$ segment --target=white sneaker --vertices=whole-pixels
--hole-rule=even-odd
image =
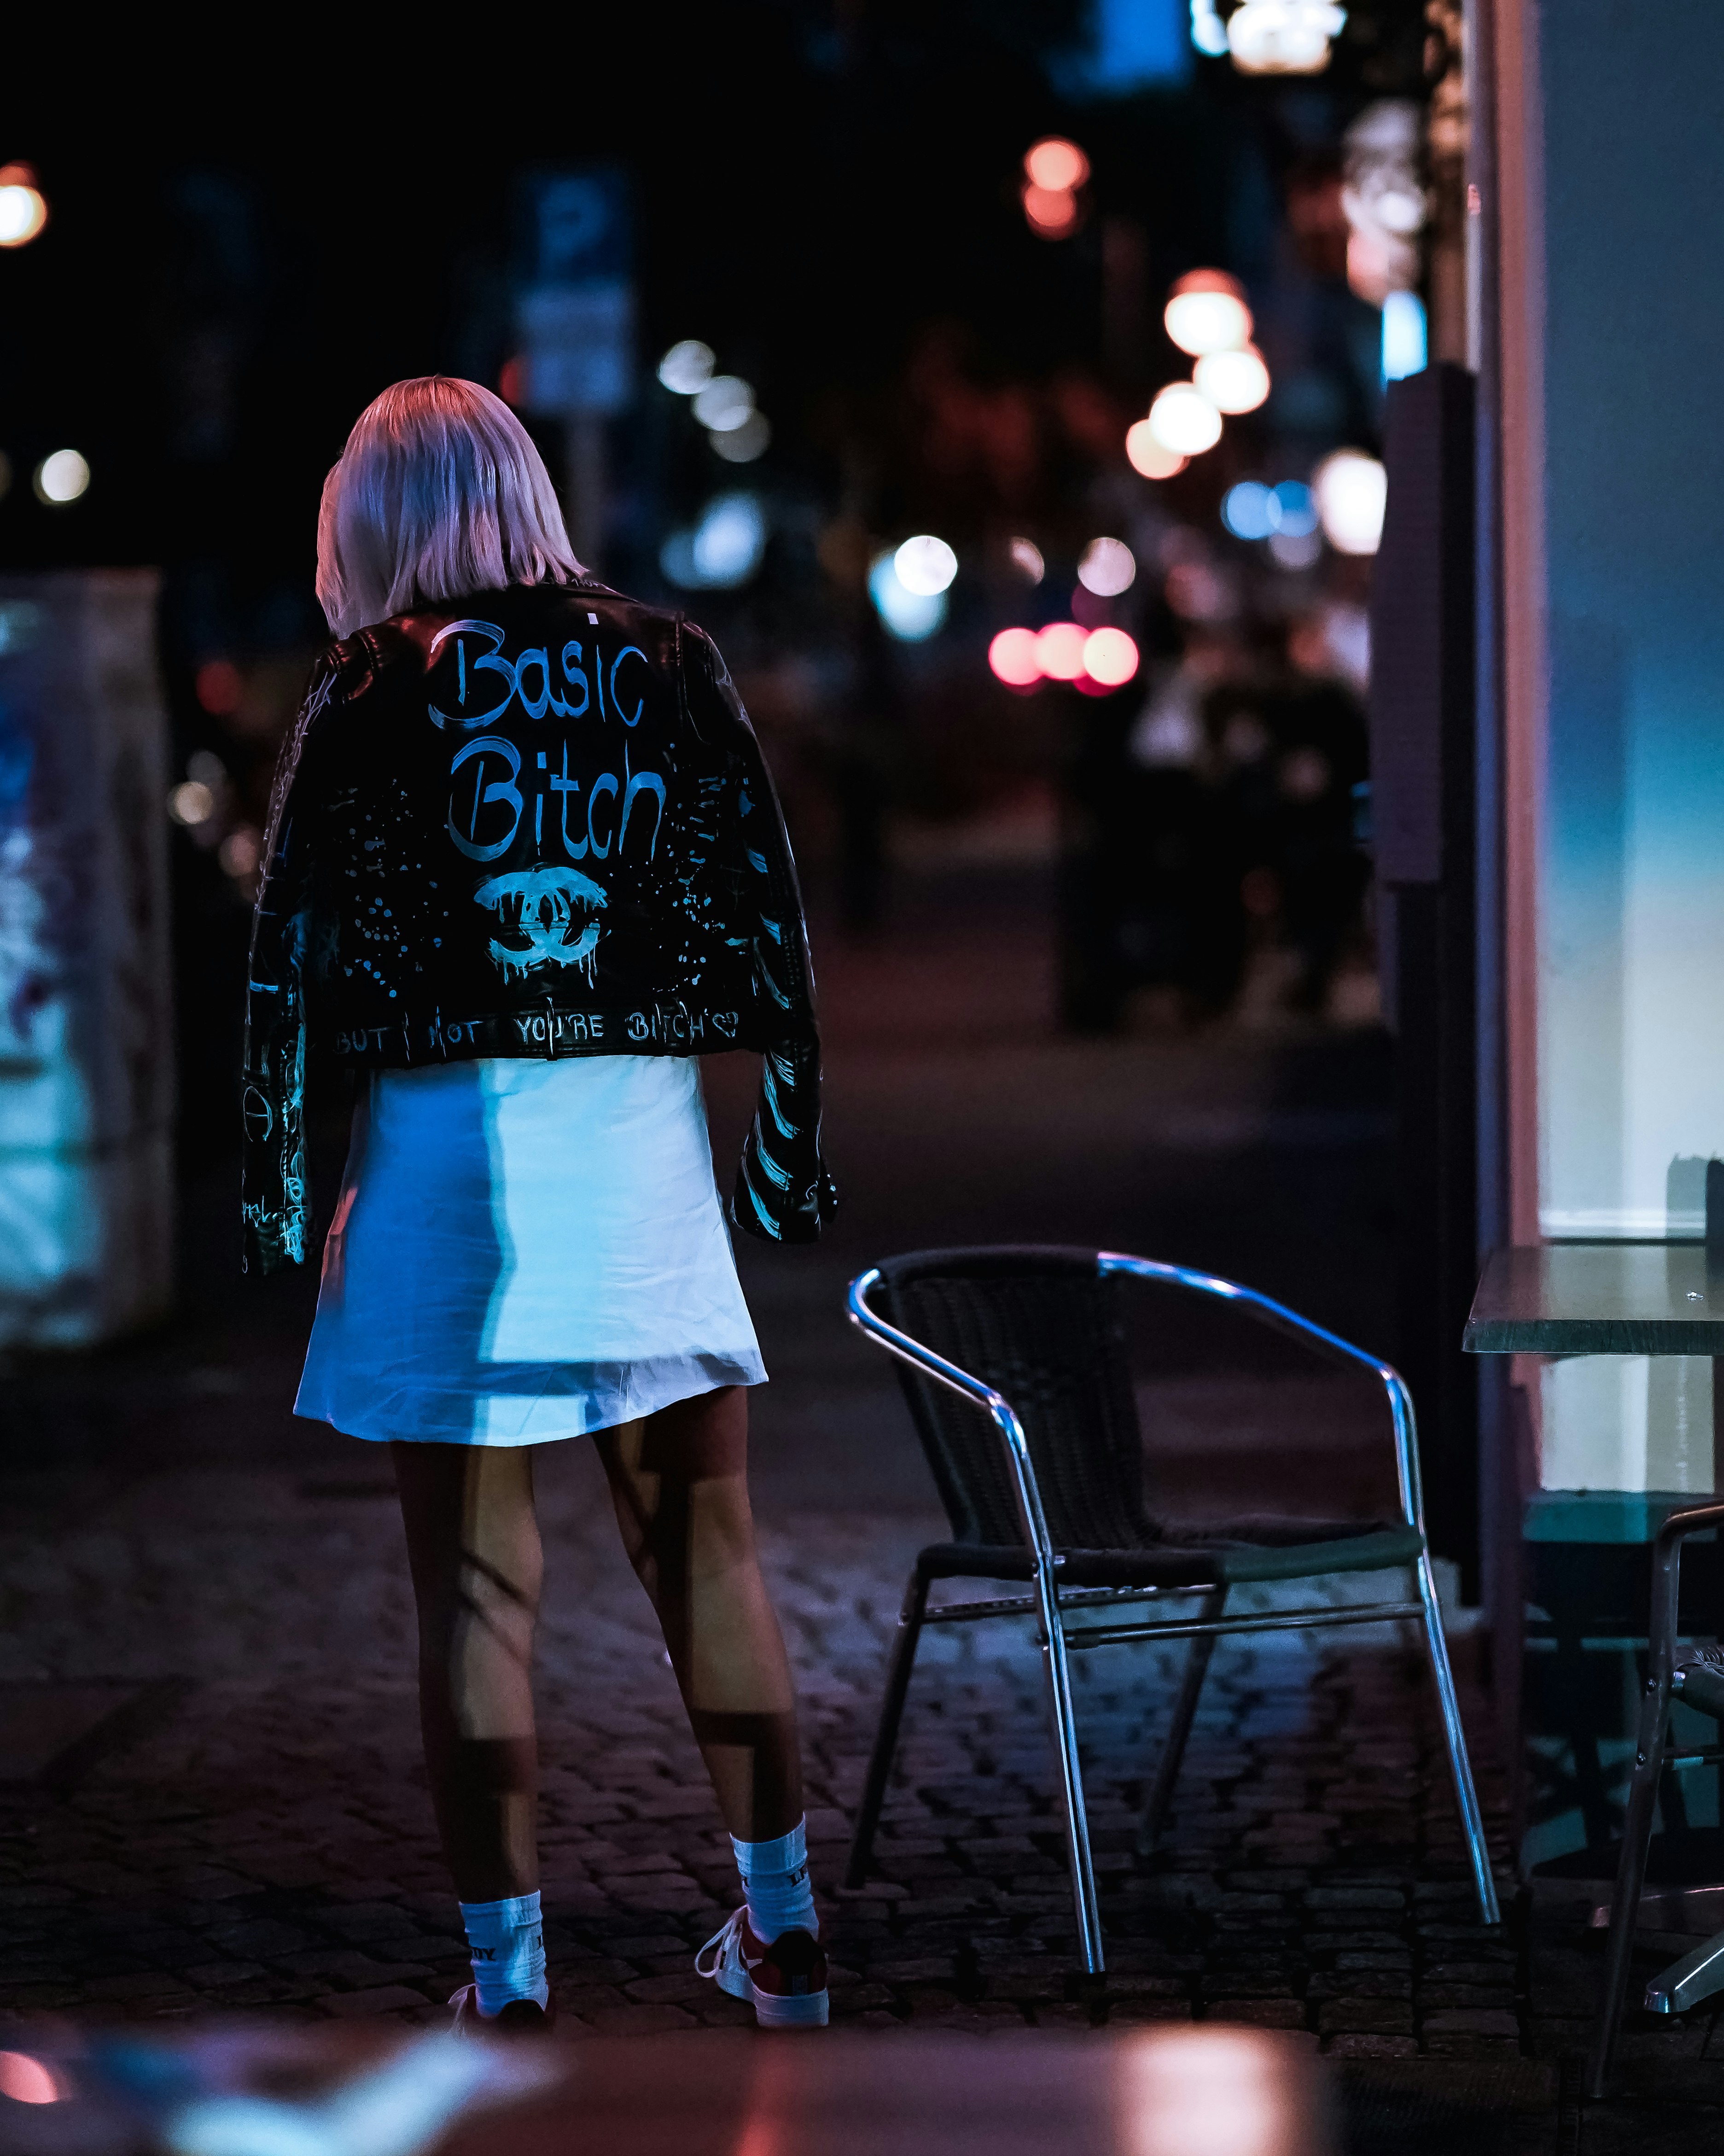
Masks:
[[[829,2009],[826,1956],[815,1938],[803,1928],[788,1930],[767,1945],[753,1933],[745,1904],[701,1948],[695,1958],[695,1972],[712,1980],[728,1995],[754,2004],[758,2025],[769,2028],[808,2028],[828,2025]]]
[[[557,2010],[554,1998],[547,2007],[541,2007],[536,2001],[523,1999],[511,1999],[495,2016],[483,2014],[479,2006],[476,1984],[469,1982],[450,1997],[449,2003],[453,2013],[453,2035],[465,2037],[492,2035],[538,2035],[548,2034],[556,2024]]]

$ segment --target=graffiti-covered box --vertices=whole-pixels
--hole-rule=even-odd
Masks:
[[[0,1343],[73,1346],[109,1337],[160,1313],[169,1298],[172,1244],[171,1131],[173,1093],[167,922],[165,724],[154,657],[156,578],[151,571],[68,571],[0,578]]]

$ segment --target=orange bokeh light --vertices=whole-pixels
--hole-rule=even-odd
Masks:
[[[1041,678],[1042,669],[1036,633],[1026,628],[1009,628],[997,634],[988,647],[988,665],[997,679],[1013,687],[1029,687]]]
[[[1164,447],[1157,438],[1147,418],[1134,424],[1127,431],[1125,445],[1128,460],[1141,475],[1155,480],[1172,477],[1185,468],[1187,458]]]
[[[1049,137],[1039,140],[1025,153],[1023,167],[1029,180],[1038,188],[1051,192],[1070,192],[1084,184],[1090,175],[1090,162],[1080,146],[1065,138]]]

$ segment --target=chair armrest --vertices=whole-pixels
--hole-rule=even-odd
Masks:
[[[1648,1628],[1650,1681],[1668,1685],[1673,1673],[1675,1645],[1680,1631],[1680,1565],[1683,1544],[1691,1535],[1724,1523],[1724,1502],[1693,1507],[1670,1515],[1659,1530],[1653,1544],[1653,1581]]]
[[[1405,1524],[1424,1532],[1422,1491],[1414,1404],[1404,1381],[1393,1366],[1258,1291],[1227,1279],[1192,1269],[1109,1250],[1097,1253],[1097,1272],[1132,1276],[1230,1302],[1255,1320],[1298,1339],[1317,1353],[1351,1368],[1367,1369],[1384,1388],[1391,1414],[1399,1493]]]
[[[988,1414],[1001,1434],[1026,1541],[1045,1569],[1056,1563],[1028,1442],[1015,1410],[998,1391],[880,1317],[867,1302],[868,1291],[880,1280],[880,1268],[872,1268],[851,1281],[847,1292],[847,1314],[859,1331],[886,1351]]]
[[[1661,1553],[1667,1547],[1676,1548],[1691,1535],[1724,1524],[1724,1502],[1698,1506],[1669,1516],[1659,1531],[1655,1539],[1655,1547]]]

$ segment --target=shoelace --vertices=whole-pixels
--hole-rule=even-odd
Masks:
[[[733,1912],[719,1931],[713,1935],[696,1953],[694,1966],[696,1973],[708,1979],[716,1976],[726,1958],[726,1949],[735,1942],[736,1958],[741,1961],[740,1933],[746,1912],[742,1908]],[[702,1966],[708,1954],[714,1956],[711,1966]]]

